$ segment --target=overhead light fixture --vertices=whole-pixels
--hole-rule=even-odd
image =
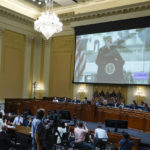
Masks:
[[[37,3],[40,5],[43,3],[40,1]]]
[[[35,30],[42,33],[45,37],[47,40],[55,33],[61,32],[62,30],[63,25],[59,20],[59,19],[55,13],[53,11],[53,0],[45,0],[46,8],[45,12],[43,12],[41,16],[34,22],[34,30]]]

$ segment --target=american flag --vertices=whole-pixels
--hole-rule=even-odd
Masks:
[[[86,65],[86,61],[85,52],[83,48],[82,50],[83,46],[85,48],[84,42],[81,40],[82,41],[78,41],[76,47],[75,63],[75,77],[79,78],[79,76],[80,78],[82,74],[85,69]]]

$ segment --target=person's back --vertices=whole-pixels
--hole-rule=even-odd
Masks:
[[[79,124],[74,130],[75,137],[75,141],[76,143],[83,142],[85,139],[85,133],[88,133],[88,129],[87,129],[86,125],[85,125],[81,122],[77,123]]]
[[[62,123],[61,127],[58,127],[57,129],[59,133],[59,135],[57,139],[57,143],[61,143],[61,139],[63,134],[67,132],[67,128],[65,127],[65,123]],[[57,133],[57,135],[58,135],[58,134]]]
[[[2,130],[3,122],[2,117],[2,113],[0,111],[0,133]]]
[[[123,139],[121,141],[120,139],[119,145],[121,146],[120,150],[132,150],[132,148],[134,144],[134,143],[131,139],[130,141],[129,134],[128,133],[124,133],[123,135]]]
[[[2,131],[0,133],[0,150],[9,150],[9,149],[12,145],[9,135],[6,133],[7,127],[6,126],[2,126]]]
[[[33,120],[31,128],[32,145],[33,146],[32,149],[35,150],[45,147],[45,138],[46,130],[43,122],[42,121],[43,116],[44,118],[44,114],[45,110],[43,109],[38,109],[37,111],[36,118]]]
[[[79,143],[79,149],[87,150],[91,150],[95,148],[90,144],[86,142],[85,141],[85,136],[88,132],[88,128],[87,128],[86,124],[81,121],[79,122],[78,122],[77,126],[74,130],[75,140],[75,145],[78,145]]]
[[[106,131],[105,130],[100,128],[99,126],[96,130],[95,128],[95,136],[96,138],[103,139],[105,141],[106,140],[107,142],[108,137]]]

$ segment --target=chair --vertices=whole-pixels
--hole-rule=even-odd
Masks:
[[[56,135],[48,135],[46,140],[46,144],[47,150],[52,150],[54,146],[56,146],[57,141],[57,137],[59,136]]]
[[[74,143],[72,147],[73,149],[74,150],[82,150],[82,146],[81,148],[82,143]]]
[[[96,143],[96,147],[99,148],[101,149],[99,150],[105,150],[106,148],[107,141],[103,141],[102,139],[98,139]]]
[[[65,150],[69,148],[69,143],[68,139],[69,137],[69,132],[66,132],[65,134],[64,132],[61,138],[61,143],[59,144],[55,144],[57,145],[56,148],[59,148],[63,150],[64,149]]]

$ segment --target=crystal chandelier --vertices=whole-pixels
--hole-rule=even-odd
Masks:
[[[42,13],[42,14],[34,23],[34,30],[35,30],[42,33],[45,37],[47,40],[55,33],[61,32],[62,30],[63,25],[59,20],[59,19],[53,11],[53,0],[45,0],[46,7],[46,11]]]

